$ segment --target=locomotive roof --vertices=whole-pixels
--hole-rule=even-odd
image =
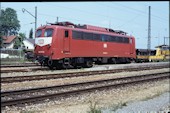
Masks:
[[[123,35],[127,35],[127,32],[125,32],[121,30],[115,30],[108,28],[101,27],[90,25],[85,24],[81,25],[79,24],[77,25],[67,21],[65,22],[61,22],[53,23],[49,23],[47,24],[60,26],[74,28],[82,29],[91,30],[105,32],[109,33],[113,33]]]

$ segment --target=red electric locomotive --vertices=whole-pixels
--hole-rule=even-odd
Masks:
[[[47,25],[39,27],[36,31],[35,46],[35,50],[34,50],[36,58],[41,64],[46,65],[51,69],[55,67],[57,68],[78,67],[92,67],[94,63],[128,63],[135,59],[136,58],[135,41],[135,37],[126,35],[126,33],[122,31],[118,31],[107,28],[98,27],[89,25],[76,25],[72,23],[68,22],[59,22],[59,23]]]

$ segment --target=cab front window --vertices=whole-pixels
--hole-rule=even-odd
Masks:
[[[37,37],[41,37],[42,31],[40,28],[38,31],[37,29],[36,36]]]
[[[44,37],[52,37],[53,33],[53,29],[46,29],[44,33]]]

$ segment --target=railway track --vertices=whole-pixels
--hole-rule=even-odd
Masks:
[[[41,67],[40,64],[34,63],[23,63],[21,64],[13,64],[9,65],[11,64],[6,65],[2,65],[0,66],[1,68],[1,73],[5,73],[16,72],[27,72],[32,71],[43,70],[47,70],[48,68]]]
[[[163,66],[146,67],[134,68],[118,69],[106,70],[94,71],[82,72],[66,73],[55,74],[51,74],[43,75],[45,74],[37,75],[21,76],[5,77],[1,77],[1,83],[5,83],[20,82],[27,81],[40,80],[47,79],[45,80],[52,79],[64,78],[69,77],[75,77],[86,76],[100,74],[107,74],[120,72],[129,71],[134,71],[149,70],[154,69],[169,68],[169,65],[165,65]]]
[[[24,63],[26,64],[22,64],[10,65],[1,65],[1,73],[5,73],[18,72],[24,72],[37,71],[41,71],[39,70],[43,71],[45,70],[45,71],[50,69],[47,67],[41,66],[40,64],[32,63]],[[169,64],[164,64],[167,65]],[[98,67],[100,66],[95,66]],[[71,67],[70,69],[72,69]]]
[[[109,79],[103,80],[99,80],[87,82],[74,83],[70,84],[60,85],[49,87],[45,87],[29,89],[19,90],[11,91],[1,92],[1,107],[9,106],[14,105],[18,105],[26,103],[35,103],[40,102],[47,99],[51,99],[63,97],[69,97],[67,96],[78,94],[85,93],[93,91],[106,89],[110,88],[114,88],[122,86],[126,86],[134,84],[143,83],[160,79],[166,79],[170,78],[169,72],[165,72],[163,73],[149,74],[145,75],[133,76],[124,77]],[[73,88],[75,89],[72,89]]]
[[[26,66],[20,67],[20,65],[18,69],[18,67],[15,67],[11,68],[13,67],[7,68],[8,67],[4,68],[1,68],[1,73],[5,73],[16,72],[26,72],[35,71],[42,70],[40,71],[49,70],[47,67],[43,67],[34,65],[35,66]]]
[[[27,67],[38,66],[40,64],[34,63],[23,63],[19,64],[20,63],[16,64],[4,64],[0,65],[1,68],[5,68],[16,67]]]

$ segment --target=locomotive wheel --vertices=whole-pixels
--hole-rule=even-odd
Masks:
[[[126,61],[127,64],[131,63],[131,60],[127,58]]]
[[[87,60],[84,65],[83,67],[84,67],[88,68],[93,67],[93,61],[91,60]]]
[[[56,63],[52,66],[59,70],[67,68],[63,63]]]
[[[116,59],[115,58],[111,58],[110,61],[111,64],[116,64]]]
[[[53,66],[49,66],[48,64],[48,68],[51,70],[53,70]]]
[[[58,63],[55,67],[57,68],[55,69],[67,69],[68,67],[68,65],[62,63]]]
[[[48,66],[50,70],[53,70],[54,68],[54,64],[52,60],[48,60]]]
[[[74,65],[73,68],[76,69],[81,69],[83,67],[80,65]]]
[[[62,66],[58,64],[54,67],[57,67],[55,68],[59,70],[62,69]]]
[[[67,69],[68,67],[69,66],[63,63],[61,66],[62,68]]]
[[[76,69],[80,69],[82,66],[81,65],[74,62],[74,63],[71,64],[72,68]]]

